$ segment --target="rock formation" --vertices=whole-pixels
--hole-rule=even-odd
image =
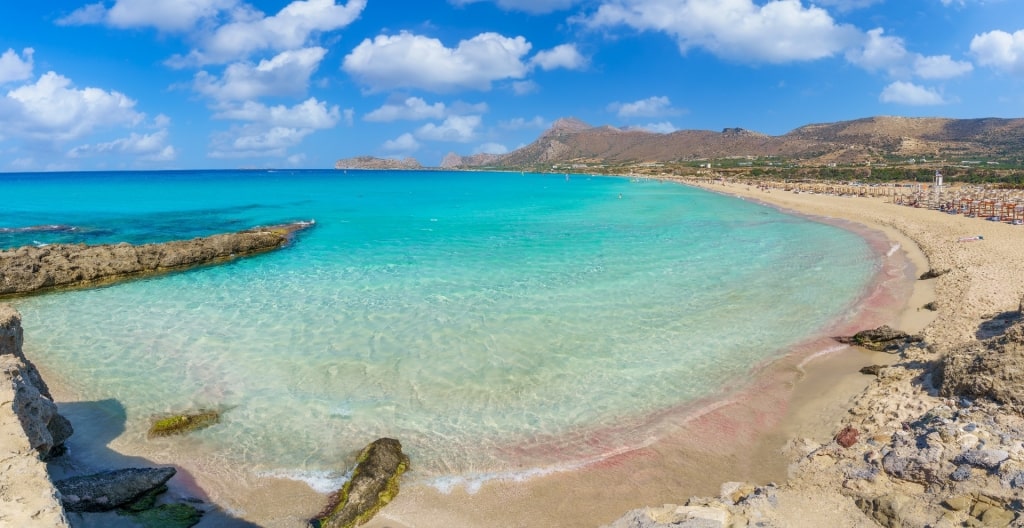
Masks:
[[[60,452],[62,444],[72,432],[69,422],[57,413],[46,386],[33,365],[25,357],[22,351],[23,335],[20,315],[8,305],[0,305],[0,462],[0,524],[23,527],[67,527],[67,521],[48,476],[45,465],[40,459]]]
[[[921,337],[908,334],[905,332],[893,329],[887,326],[882,326],[878,328],[859,332],[853,336],[847,336],[835,337],[836,340],[842,343],[854,345],[876,351],[889,352],[895,352],[909,344],[922,341]]]
[[[93,246],[56,244],[42,247],[24,247],[0,252],[0,297],[23,295],[60,289],[101,285],[123,280],[166,273],[261,253],[282,247],[290,241],[295,232],[311,226],[313,222],[299,222],[290,224],[255,228],[235,233],[223,234],[189,240],[135,246],[124,243]]]
[[[397,439],[381,438],[368,445],[360,454],[351,478],[333,498],[332,502],[324,512],[311,522],[311,526],[318,528],[350,528],[365,523],[396,496],[399,490],[399,478],[409,466],[409,458],[402,451],[401,444]]]
[[[1024,323],[1019,322],[1006,330],[1005,334],[982,341],[973,342],[950,351],[946,354],[943,363],[940,391],[943,396],[970,399],[986,398],[999,403],[1013,406],[1019,410],[1024,408]]]
[[[12,409],[20,421],[31,446],[44,460],[63,452],[63,445],[73,432],[70,422],[58,413],[49,391],[34,365],[22,353],[23,337],[20,314],[8,305],[0,305],[0,374],[3,385],[13,390]]]
[[[177,472],[172,466],[163,468],[131,468],[104,472],[92,475],[73,477],[56,482],[55,486],[60,491],[62,503],[67,511],[78,512],[96,512],[109,511],[131,502],[164,485]]]
[[[415,170],[423,168],[422,166],[416,159],[409,157],[402,159],[380,158],[369,156],[360,156],[351,158],[341,159],[336,162],[335,169],[362,169],[385,170]]]
[[[186,413],[169,416],[155,420],[148,431],[148,438],[178,435],[184,434],[211,426],[219,423],[221,412],[216,410],[202,410],[192,413]]]

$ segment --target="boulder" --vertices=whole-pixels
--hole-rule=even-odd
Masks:
[[[1005,405],[1011,405],[1017,408],[1024,406],[1024,322],[1018,322],[1007,329],[1003,335],[980,341],[972,342],[948,351],[944,358],[940,372],[940,394],[945,397],[966,398],[971,399],[986,398]]]
[[[359,455],[351,478],[332,498],[326,510],[309,523],[316,528],[351,528],[365,523],[396,496],[399,490],[399,477],[407,470],[410,463],[408,456],[403,453],[400,442],[390,438],[381,438],[368,445]]]
[[[858,333],[852,336],[847,336],[835,337],[834,339],[842,343],[863,347],[873,351],[890,352],[894,352],[898,351],[903,347],[911,343],[921,342],[924,339],[920,336],[908,334],[902,331],[896,330],[888,326],[882,326],[875,329],[865,330]]]
[[[96,512],[109,511],[129,503],[164,485],[177,472],[172,466],[161,468],[131,468],[109,471],[91,475],[74,477],[58,481],[54,484],[61,495],[62,502],[66,510],[72,512]]]
[[[922,274],[919,278],[919,280],[927,280],[935,278],[950,273],[951,269],[943,269],[941,270],[932,269]]]
[[[886,366],[877,364],[863,367],[859,370],[860,373],[870,375],[879,376],[882,370]]]
[[[838,432],[834,439],[841,446],[845,448],[850,448],[858,442],[859,431],[851,425],[848,425]]]

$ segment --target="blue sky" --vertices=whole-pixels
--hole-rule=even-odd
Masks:
[[[653,132],[740,127],[776,135],[805,124],[882,115],[964,117],[1024,117],[1024,12],[1018,0],[584,0],[100,0],[49,0],[8,5],[0,19],[0,171],[240,168],[245,167],[330,168],[338,158],[362,155],[417,158],[423,165],[436,166],[446,153],[508,152],[529,143],[559,117],[575,116],[593,125],[643,128]]]

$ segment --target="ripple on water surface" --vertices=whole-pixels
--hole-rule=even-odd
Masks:
[[[103,288],[21,300],[30,351],[86,399],[116,398],[128,411],[126,440],[141,443],[150,415],[187,408],[215,406],[228,409],[221,424],[195,434],[196,447],[262,472],[297,471],[316,476],[379,435],[400,438],[424,477],[499,475],[520,467],[558,466],[648,441],[657,426],[639,419],[741,385],[755,367],[832,322],[854,303],[879,264],[862,239],[841,229],[797,219],[759,206],[679,186],[619,179],[432,173],[415,177],[374,173],[348,180],[335,175],[298,173],[288,180],[264,175],[230,198],[217,191],[239,175],[150,182],[151,192],[169,197],[116,216],[119,180],[104,183],[112,197],[96,211],[72,209],[75,221],[91,228],[157,238],[126,227],[142,216],[182,219],[192,210],[208,226],[268,223],[315,217],[318,225],[286,250],[222,266]],[[38,223],[64,224],[59,203],[31,212]],[[175,222],[154,221],[163,231]]]

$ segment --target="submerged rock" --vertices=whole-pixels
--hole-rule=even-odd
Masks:
[[[204,512],[191,505],[183,503],[176,503],[172,504],[164,504],[140,511],[118,513],[130,517],[136,522],[147,528],[189,528],[198,524],[201,520]]]
[[[311,226],[314,222],[298,222],[290,224],[255,228],[235,233],[223,234],[189,240],[134,246],[126,243],[91,246],[80,244],[57,244],[40,247],[27,246],[0,252],[0,297],[23,295],[59,289],[95,286],[123,280],[166,273],[261,253],[282,247],[291,240],[294,233]]]
[[[178,414],[158,419],[153,422],[148,432],[148,438],[160,437],[185,434],[190,432],[209,427],[215,424],[219,423],[221,412],[216,410],[201,410],[195,413]]]
[[[56,482],[55,485],[61,495],[62,503],[67,511],[78,512],[94,512],[109,511],[129,503],[162,486],[177,472],[172,466],[162,468],[131,468],[104,472],[86,476],[73,477]]]
[[[368,445],[360,454],[351,478],[332,498],[331,502],[325,511],[309,524],[316,528],[350,528],[364,523],[370,519],[396,496],[399,490],[399,478],[407,469],[410,463],[408,456],[404,454],[398,440],[387,438],[381,438]]]

